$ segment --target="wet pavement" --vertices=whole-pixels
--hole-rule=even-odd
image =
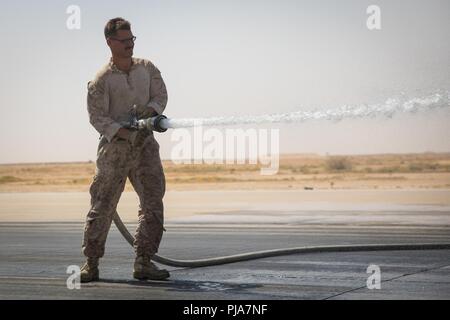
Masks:
[[[81,265],[84,259],[80,251],[83,224],[71,222],[26,223],[22,222],[1,222],[0,227],[0,299],[253,299],[258,300],[271,299],[450,299],[450,250],[393,251],[296,254],[201,268],[181,268],[167,267],[172,273],[169,281],[138,282],[132,279],[133,251],[115,227],[111,228],[105,256],[100,265],[101,281],[82,285],[80,289],[69,289],[67,285],[68,274],[66,269],[71,265]],[[227,221],[212,224],[209,216],[203,221],[186,219],[168,222],[159,253],[164,256],[180,259],[206,258],[262,250],[289,247],[327,245],[414,243],[450,243],[450,226],[438,222],[443,211],[427,212],[432,224],[424,225],[409,220],[405,223],[399,223],[398,219],[391,223],[374,223],[362,222],[351,224],[352,216],[363,214],[341,211],[342,218],[324,223],[313,219],[303,224],[288,222],[276,224],[271,221],[258,224],[231,224]],[[367,272],[370,265],[377,265],[380,271],[381,289],[368,289],[367,282],[372,273]],[[136,225],[128,224],[129,229],[133,230]]]

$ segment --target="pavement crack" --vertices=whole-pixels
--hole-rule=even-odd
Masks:
[[[449,264],[445,264],[440,266],[427,268],[416,271],[417,272],[407,273],[388,279],[380,281],[383,283],[390,282],[398,279],[413,275],[439,269],[450,266]],[[351,289],[332,295],[322,299],[323,300],[328,300],[333,298],[339,296],[362,289],[367,288],[367,286],[362,286],[355,288]]]

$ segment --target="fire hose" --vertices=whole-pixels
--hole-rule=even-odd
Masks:
[[[153,261],[169,266],[180,267],[188,267],[192,268],[226,264],[231,263],[249,260],[278,256],[298,254],[334,252],[383,251],[410,250],[446,250],[450,249],[450,243],[418,243],[416,244],[375,244],[353,245],[308,246],[258,251],[226,256],[194,260],[178,260],[165,257],[155,254],[152,258]],[[150,130],[160,132],[164,132],[168,129],[167,124],[167,118],[163,115],[159,115],[151,118],[139,120],[134,118],[124,126],[137,130]],[[116,226],[122,235],[132,247],[135,240],[122,221],[116,210],[113,220]]]

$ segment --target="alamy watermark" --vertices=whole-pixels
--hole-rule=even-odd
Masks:
[[[69,265],[66,270],[66,273],[71,275],[67,278],[66,283],[66,285],[69,290],[77,289],[81,289],[80,278],[81,271],[79,266],[77,265]]]
[[[174,164],[248,164],[261,165],[260,173],[263,175],[273,175],[277,173],[279,169],[279,129],[257,129],[253,128],[245,129],[226,129],[223,131],[216,128],[212,128],[204,129],[201,124],[196,124],[192,131],[182,128],[173,130],[171,140],[177,142],[171,152],[171,158]]]
[[[376,289],[381,289],[381,270],[379,266],[374,264],[370,264],[372,265],[369,265],[366,271],[366,273],[371,274],[368,278],[366,282],[367,287],[369,290]]]
[[[66,12],[69,16],[67,17],[66,24],[67,29],[72,30],[77,30],[81,29],[81,10],[79,6],[77,5],[71,5],[67,7]]]
[[[381,30],[381,10],[379,6],[377,5],[371,5],[367,7],[366,12],[369,15],[366,21],[366,25],[369,30]]]

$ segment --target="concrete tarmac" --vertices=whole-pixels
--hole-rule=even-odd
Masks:
[[[301,254],[267,258],[224,265],[199,268],[168,268],[171,273],[170,281],[160,282],[139,282],[132,279],[133,250],[113,225],[108,238],[105,257],[101,261],[99,282],[82,284],[80,289],[68,289],[68,266],[81,266],[84,261],[81,251],[84,218],[89,206],[88,193],[2,193],[0,197],[0,299],[249,299],[256,300],[279,299],[450,299],[450,250],[391,251]],[[159,254],[176,259],[196,259],[229,255],[254,251],[300,246],[382,244],[450,243],[450,190],[420,190],[272,191],[255,191],[237,192],[206,191],[190,192],[169,192],[166,198],[166,228]],[[137,202],[135,193],[124,193],[119,204],[119,213],[132,233],[136,226]],[[375,276],[367,272],[370,265],[380,269],[381,289],[368,289],[367,278]]]
[[[0,299],[224,299],[252,299],[256,300],[277,299],[450,299],[450,250],[400,251],[299,254],[287,256],[267,258],[218,266],[198,268],[168,268],[171,272],[171,280],[141,282],[132,280],[133,251],[115,227],[111,228],[105,256],[101,263],[101,281],[82,285],[80,289],[67,289],[67,268],[71,265],[81,265],[84,259],[80,252],[83,225],[79,223],[27,223],[2,222],[0,226]],[[164,256],[180,259],[205,258],[260,250],[313,245],[419,243],[424,242],[431,243],[450,242],[449,226],[444,225],[420,226],[387,225],[383,226],[332,224],[281,225],[271,224],[250,225],[201,224],[195,223],[168,223],[159,253]],[[371,273],[367,273],[368,265],[377,265],[381,272],[381,289],[367,289],[367,281]],[[136,226],[128,224],[130,231]]]

